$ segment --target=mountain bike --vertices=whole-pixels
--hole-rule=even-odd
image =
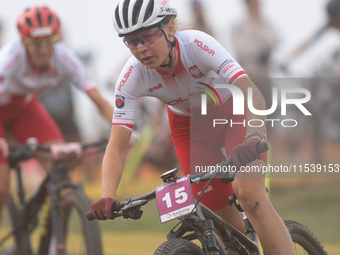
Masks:
[[[162,223],[175,219],[181,220],[167,235],[168,240],[159,246],[153,255],[225,255],[229,254],[238,255],[260,255],[260,249],[256,233],[253,227],[237,201],[235,194],[228,197],[230,204],[234,204],[239,211],[242,212],[246,233],[242,233],[220,217],[204,205],[199,202],[205,191],[212,179],[220,175],[221,182],[225,184],[233,181],[237,171],[232,167],[232,156],[225,161],[220,163],[215,167],[226,171],[214,172],[202,172],[193,174],[178,178],[175,174],[179,171],[176,168],[161,175],[164,184],[146,194],[117,203],[113,203],[111,211],[114,217],[122,216],[126,219],[140,219],[143,213],[141,207],[156,198],[160,217]],[[313,234],[306,228],[302,225],[294,221],[284,221],[287,227],[294,243],[296,254],[322,255],[327,254],[323,247]],[[196,202],[193,198],[190,183],[207,182]],[[259,153],[265,152],[269,149],[267,143],[263,141],[259,145],[257,149]],[[94,219],[90,211],[86,215],[89,221]],[[199,246],[191,241],[198,240]],[[219,238],[215,235],[217,230]]]
[[[38,146],[36,139],[30,139],[27,145],[10,146],[8,158],[11,170],[15,171],[17,183],[16,188],[17,194],[12,192],[7,201],[7,208],[10,221],[10,231],[4,236],[0,237],[0,255],[30,255],[34,254],[43,255],[102,255],[102,248],[99,227],[97,222],[90,222],[86,219],[85,214],[90,208],[91,203],[84,192],[82,184],[77,184],[72,182],[69,175],[71,169],[75,168],[80,162],[81,158],[87,156],[85,149],[92,147],[97,147],[96,153],[106,150],[107,140],[88,144],[72,143],[51,145],[49,146]],[[52,155],[52,167],[47,173],[46,177],[28,199],[26,198],[21,167],[20,162],[35,157],[36,152],[43,152]],[[40,240],[38,247],[34,247],[38,240],[32,241],[33,232]]]

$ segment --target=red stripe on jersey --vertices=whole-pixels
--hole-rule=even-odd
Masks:
[[[231,72],[230,72],[226,78],[227,79],[228,79],[230,75],[231,75],[237,70],[242,68],[240,67],[239,67],[235,69]]]
[[[133,124],[119,123],[112,123],[112,126],[120,125],[121,126],[125,126],[129,128],[129,129],[133,129],[134,124],[133,126]]]
[[[229,84],[233,84],[234,81],[238,78],[243,75],[246,75],[246,72],[245,71],[241,71],[237,73],[231,78],[231,80],[227,83]]]
[[[125,118],[111,118],[113,119],[126,120],[133,120],[135,119]]]

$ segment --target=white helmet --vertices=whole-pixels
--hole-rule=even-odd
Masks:
[[[174,19],[177,15],[177,10],[170,5],[170,0],[120,0],[114,12],[114,16],[113,21],[115,30],[117,31],[120,37],[128,35],[132,33],[139,32],[147,29],[153,27],[159,26],[171,19]]]

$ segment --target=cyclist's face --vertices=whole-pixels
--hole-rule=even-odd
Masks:
[[[125,44],[129,47],[133,55],[145,66],[150,69],[156,68],[165,63],[168,57],[169,51],[169,46],[166,40],[162,31],[158,28],[153,28],[148,30],[125,37],[124,40]],[[167,34],[168,38],[171,37],[168,26],[170,25],[171,20],[168,25],[164,28],[164,32]]]
[[[40,41],[28,39],[23,39],[23,43],[26,49],[28,55],[30,59],[37,68],[43,69],[48,67],[50,63],[50,61],[54,53],[54,45],[58,38],[54,38],[49,38],[43,41]]]

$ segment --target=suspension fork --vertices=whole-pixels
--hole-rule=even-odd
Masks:
[[[19,255],[32,255],[32,249],[29,236],[30,232],[27,225],[25,221],[26,219],[25,215],[26,215],[25,192],[23,187],[22,174],[19,164],[12,168],[16,171],[17,177],[18,193],[19,201],[19,205],[17,208],[17,222],[13,222],[15,238],[16,238],[17,246],[17,251]]]
[[[254,229],[247,216],[245,212],[242,212],[244,224],[245,224],[246,232],[247,237],[255,243],[257,244],[257,249],[258,249],[257,253],[253,253],[250,255],[256,254],[254,255],[260,254],[259,245],[257,235]]]
[[[59,194],[59,190],[56,184],[56,183],[51,180],[51,181],[47,183],[47,191],[50,198],[50,220],[52,229],[54,234],[56,238],[56,249],[57,255],[65,255],[65,240],[64,229],[63,223],[59,215],[58,204]]]

